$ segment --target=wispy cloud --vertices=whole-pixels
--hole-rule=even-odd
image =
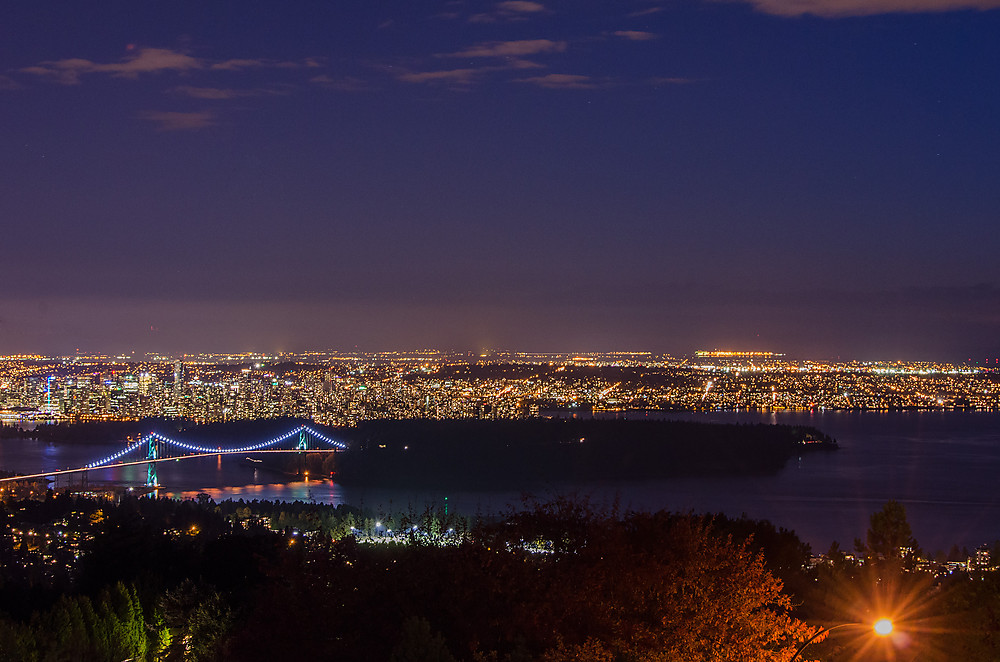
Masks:
[[[473,83],[486,69],[462,68],[460,69],[444,70],[421,72],[400,72],[396,74],[397,79],[409,83],[440,83],[465,86]]]
[[[0,90],[13,90],[20,89],[21,85],[16,81],[8,76],[0,75]]]
[[[180,86],[173,88],[172,92],[185,96],[198,99],[209,100],[222,100],[251,97],[266,96],[274,96],[286,94],[286,92],[277,90],[261,89],[242,89],[222,88],[191,86]]]
[[[511,69],[532,69],[545,68],[545,65],[540,64],[533,61],[520,58],[506,59],[504,63],[505,64],[504,68]]]
[[[212,70],[223,71],[237,71],[247,69],[258,68],[264,66],[264,61],[259,59],[251,59],[242,58],[238,59],[231,59],[209,65]]]
[[[564,52],[567,46],[566,42],[543,39],[535,39],[533,40],[503,41],[489,42],[478,45],[468,49],[447,55],[451,57],[519,57],[541,53]]]
[[[513,13],[535,13],[544,12],[546,8],[540,3],[524,0],[507,0],[496,4],[498,11]]]
[[[554,73],[540,76],[516,79],[515,82],[525,83],[551,89],[594,89],[601,86],[592,77],[584,75],[560,74]]]
[[[154,48],[141,48],[122,60],[112,63],[99,63],[86,59],[74,58],[43,62],[20,70],[24,73],[48,77],[65,84],[78,84],[81,76],[88,74],[106,74],[118,77],[135,78],[142,74],[151,74],[166,71],[185,71],[203,68],[203,63],[196,58],[170,49]]]
[[[210,69],[218,71],[240,71],[249,69],[272,68],[288,69],[311,68],[317,68],[323,66],[321,62],[315,58],[307,58],[301,62],[291,61],[280,61],[265,59],[239,58],[237,59],[231,59],[211,64]]]
[[[854,16],[862,16],[893,13],[927,13],[963,10],[988,10],[1000,8],[1000,0],[742,0],[754,6],[758,11],[779,16],[799,16],[807,14],[830,18]],[[739,0],[722,0],[726,1],[741,1]]]
[[[645,9],[634,11],[626,15],[629,17],[636,17],[645,16],[661,12],[663,11],[663,7],[656,6]]]
[[[369,87],[368,83],[362,79],[352,76],[347,76],[338,78],[323,74],[309,79],[310,83],[333,90],[352,92],[363,90]]]
[[[633,41],[644,41],[658,39],[660,35],[650,32],[645,31],[623,30],[612,32],[612,35]]]
[[[474,14],[468,20],[474,23],[489,23],[501,21],[523,20],[531,15],[544,13],[548,10],[543,4],[526,0],[508,0],[496,4],[492,12]]]
[[[378,68],[400,81],[408,83],[425,83],[449,85],[463,89],[496,73],[540,69],[544,69],[545,65],[520,57],[526,54],[540,54],[546,52],[562,52],[565,48],[565,43],[546,40],[534,40],[517,42],[492,42],[480,45],[459,53],[441,54],[434,57],[443,58],[459,57],[472,58],[498,58],[494,62],[480,66],[474,66],[450,69],[425,71],[416,71],[412,68],[384,66]]]
[[[317,68],[323,66],[320,60],[308,57],[301,62],[243,58],[214,62],[171,49],[147,47],[132,49],[127,56],[116,62],[103,63],[81,58],[72,58],[43,62],[20,69],[21,73],[46,77],[64,84],[78,84],[85,75],[106,75],[125,78],[137,78],[141,75],[165,72],[190,72],[196,70],[227,71],[240,71],[248,69],[273,68],[288,69]]]
[[[186,112],[163,111],[143,111],[138,117],[156,123],[158,131],[196,130],[212,126],[216,124],[214,112],[208,111]]]
[[[678,77],[656,77],[649,79],[649,83],[654,86],[669,85],[683,85],[697,82],[697,80],[692,78]]]

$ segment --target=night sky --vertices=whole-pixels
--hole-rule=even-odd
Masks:
[[[0,353],[267,351],[439,348],[541,351],[645,350],[678,354],[713,348],[769,350],[814,358],[996,360],[1000,344],[1000,0],[676,0],[281,2],[5,2],[0,7]]]

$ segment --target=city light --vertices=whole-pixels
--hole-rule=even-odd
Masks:
[[[176,359],[154,355],[136,360],[102,356],[0,361],[0,421],[133,421],[148,417],[182,418],[201,423],[292,417],[322,425],[353,426],[371,419],[427,418],[438,419],[474,418],[501,419],[537,417],[554,410],[643,410],[742,411],[958,409],[1000,410],[1000,383],[991,369],[942,363],[885,361],[831,362],[792,359],[763,352],[717,351],[693,358],[636,353],[552,354],[492,353],[484,357],[442,352],[308,353],[264,357],[226,354],[191,355]],[[337,447],[338,442],[309,427],[310,438]],[[215,451],[190,442],[176,447],[196,452]],[[264,441],[232,451],[267,447]]]
[[[881,636],[887,636],[893,632],[893,621],[887,618],[883,618],[876,621],[873,626],[874,631]]]

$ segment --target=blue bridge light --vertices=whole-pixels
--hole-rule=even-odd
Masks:
[[[348,445],[328,437],[309,426],[302,425],[272,439],[232,448],[214,447],[207,447],[178,440],[153,432],[126,446],[112,455],[85,465],[82,469],[94,469],[107,466],[140,449],[146,449],[146,459],[150,459],[147,482],[149,487],[156,487],[155,461],[171,457],[164,454],[158,446],[173,447],[192,454],[238,454],[268,449],[297,436],[297,448],[288,450],[298,450],[303,452],[309,450],[306,440],[306,436],[324,443],[338,450],[346,450]]]

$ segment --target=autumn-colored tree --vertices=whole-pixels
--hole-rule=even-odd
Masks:
[[[532,640],[545,646],[547,661],[614,658],[662,660],[768,662],[787,659],[800,641],[815,631],[789,615],[791,604],[779,581],[767,571],[762,557],[746,545],[716,534],[705,518],[667,513],[631,513],[623,518],[597,514],[576,502],[545,504],[499,528],[510,546],[526,543],[535,548],[533,563],[539,566],[537,596],[520,628]]]

